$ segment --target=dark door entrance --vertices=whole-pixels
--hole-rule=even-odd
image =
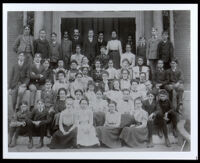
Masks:
[[[123,48],[123,50],[128,36],[129,34],[132,35],[133,39],[133,49],[132,49],[135,54],[136,50],[136,38],[135,33],[136,35],[136,29],[135,18],[62,18],[61,21],[61,37],[63,37],[63,34],[66,29],[69,33],[71,37],[73,33],[73,29],[78,28],[80,31],[81,35],[83,39],[87,38],[88,31],[89,29],[93,29],[96,36],[99,31],[103,31],[104,33],[105,40],[110,40],[111,36],[111,32],[114,28],[117,31],[119,39],[121,40]]]

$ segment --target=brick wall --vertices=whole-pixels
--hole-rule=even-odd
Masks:
[[[190,11],[174,11],[174,29],[175,55],[178,58],[180,66],[184,74],[184,77],[186,85],[189,85],[190,83],[190,44]]]

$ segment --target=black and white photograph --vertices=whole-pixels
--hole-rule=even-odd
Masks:
[[[194,4],[81,4],[29,4],[23,3],[21,4],[3,4],[3,121],[3,157],[11,159],[175,159],[198,159],[197,150],[198,138],[197,75],[197,50],[198,16],[197,12],[198,6]]]

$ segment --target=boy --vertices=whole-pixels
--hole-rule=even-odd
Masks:
[[[97,55],[100,55],[100,50],[102,46],[106,46],[107,44],[107,40],[106,42],[104,38],[104,34],[101,30],[98,34],[97,45],[98,48]]]
[[[177,103],[174,105],[177,105],[177,110],[178,112],[182,110],[183,104],[183,96],[184,90],[183,79],[184,81],[183,77],[183,74],[181,70],[177,67],[178,61],[178,60],[174,58],[171,62],[171,64],[170,62],[171,68],[168,70],[167,71],[168,82],[166,86],[165,85],[165,89],[170,93],[172,99],[172,94],[173,92],[173,96],[177,97],[174,99],[177,99]]]
[[[98,84],[99,83],[102,81],[102,72],[103,70],[101,68],[101,64],[100,60],[96,60],[95,63],[95,69],[91,72],[91,76],[96,84],[97,86]]]
[[[100,55],[95,58],[101,61],[100,62],[102,63],[102,69],[106,69],[108,67],[109,55],[106,54],[106,46],[101,46],[100,51]]]
[[[162,41],[160,41],[160,44],[159,42],[157,50],[158,56],[158,58],[163,60],[164,64],[164,69],[166,70],[170,68],[170,62],[174,57],[174,50],[173,45],[169,39],[168,40],[169,35],[167,31],[163,31],[162,36]]]
[[[58,62],[58,67],[55,69],[53,69],[53,72],[54,84],[58,79],[57,75],[58,71],[62,70],[63,71],[67,74],[67,71],[64,67],[64,61],[61,59],[59,59]]]
[[[109,73],[106,71],[102,71],[102,78],[103,80],[99,83],[99,87],[104,91],[102,92],[106,92],[110,90],[112,86],[111,85],[112,83],[108,81]]]
[[[77,61],[76,60],[72,60],[70,64],[70,69],[67,74],[67,79],[70,83],[73,82],[74,82],[76,73],[78,73],[79,70],[77,69],[78,65]]]
[[[36,53],[40,53],[41,55],[41,57],[42,59],[49,58],[49,56],[50,48],[49,43],[46,38],[46,31],[43,29],[42,28],[39,32],[39,39],[35,40],[33,44],[34,46],[34,54]]]
[[[164,71],[163,65],[164,67],[163,60],[158,60],[157,65],[157,69],[156,67],[155,73],[154,73],[152,78],[153,84],[157,89],[164,89],[165,86],[168,82],[167,73],[165,69]]]
[[[60,58],[61,60],[61,47],[60,45],[57,41],[57,35],[54,31],[51,35],[50,50],[50,57],[51,69],[55,69],[57,67],[57,63]]]
[[[168,123],[172,123],[173,133],[175,137],[177,137],[177,133],[176,135],[177,129],[177,117],[174,109],[171,103],[168,98],[168,94],[166,90],[160,90],[158,97],[157,110],[152,116],[155,116],[154,124],[155,124],[160,132],[161,130],[164,135],[165,140],[165,144],[168,148],[169,147],[171,146],[168,138],[168,134],[167,125]],[[161,134],[159,131],[159,136],[161,136]]]
[[[41,63],[41,55],[40,53],[36,53],[34,59],[34,61],[30,68],[30,83],[29,87],[30,93],[30,103],[31,109],[33,109],[35,102],[36,94],[37,90],[42,90],[43,88],[43,84],[45,80],[45,70],[42,64]]]
[[[108,80],[110,81],[114,81],[113,80],[118,78],[118,74],[117,70],[113,67],[113,60],[111,59],[109,59],[108,64],[108,68],[106,70],[109,74]]]
[[[27,129],[26,121],[30,113],[28,106],[28,103],[25,101],[23,101],[20,107],[20,110],[14,114],[13,119],[12,119],[10,124],[9,127],[9,133],[8,144],[9,142],[8,146],[10,147],[14,147],[16,146],[16,142],[19,134],[22,132],[26,131]]]
[[[80,65],[81,67],[82,58],[85,56],[81,54],[81,49],[80,45],[76,45],[76,53],[71,56],[70,61],[75,60],[77,61],[79,67]]]
[[[132,98],[134,100],[139,97],[142,97],[142,93],[143,92],[139,91],[139,81],[136,79],[132,79],[130,83],[131,84],[130,95]]]
[[[69,83],[67,83],[65,78],[66,76],[65,72],[61,70],[60,71],[59,70],[57,74],[58,76],[58,81],[55,82],[52,88],[52,90],[53,90],[55,94],[57,94],[59,89],[61,88],[65,88],[67,91],[69,88]]]
[[[145,37],[140,37],[138,41],[137,51],[136,54],[136,58],[141,57],[142,57],[144,61],[144,65],[148,64],[147,63],[146,54],[146,42]]]
[[[135,53],[134,55],[131,51],[131,45],[127,44],[126,45],[126,52],[125,53],[121,55],[121,66],[122,68],[122,63],[123,59],[126,59],[124,58],[128,59],[128,60],[130,64],[129,68],[130,67],[134,67],[135,65]]]
[[[74,29],[74,31],[72,39],[72,53],[76,53],[76,45],[78,45],[82,46],[82,39],[80,38],[80,34],[79,29]]]
[[[133,71],[132,75],[133,79],[139,79],[140,77],[140,73],[143,72],[146,74],[146,80],[149,80],[149,67],[148,67],[142,64],[145,62],[143,62],[143,58],[142,57],[138,57],[137,64],[137,66],[133,67],[132,71]]]
[[[11,74],[9,82],[8,92],[12,95],[13,110],[15,111],[19,108],[19,104],[21,103],[23,96],[26,90],[30,80],[29,67],[30,66],[25,63],[25,57],[23,52],[20,52],[18,55],[18,60],[16,64],[12,66]]]
[[[39,144],[35,147],[38,148],[42,148],[44,146],[43,141],[43,139],[46,133],[46,131],[48,124],[50,124],[52,120],[52,115],[51,117],[47,109],[46,109],[44,104],[42,100],[38,100],[37,103],[37,107],[31,113],[26,124],[27,126],[28,133],[29,137],[29,143],[28,147],[30,150],[33,146],[33,138],[32,140],[33,131],[36,131],[37,134],[38,132],[40,137],[40,141]]]

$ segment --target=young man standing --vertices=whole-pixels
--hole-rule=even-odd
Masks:
[[[76,46],[78,43],[81,47],[82,45],[82,41],[80,37],[80,33],[78,29],[74,29],[74,33],[72,39],[72,53],[76,53]]]

